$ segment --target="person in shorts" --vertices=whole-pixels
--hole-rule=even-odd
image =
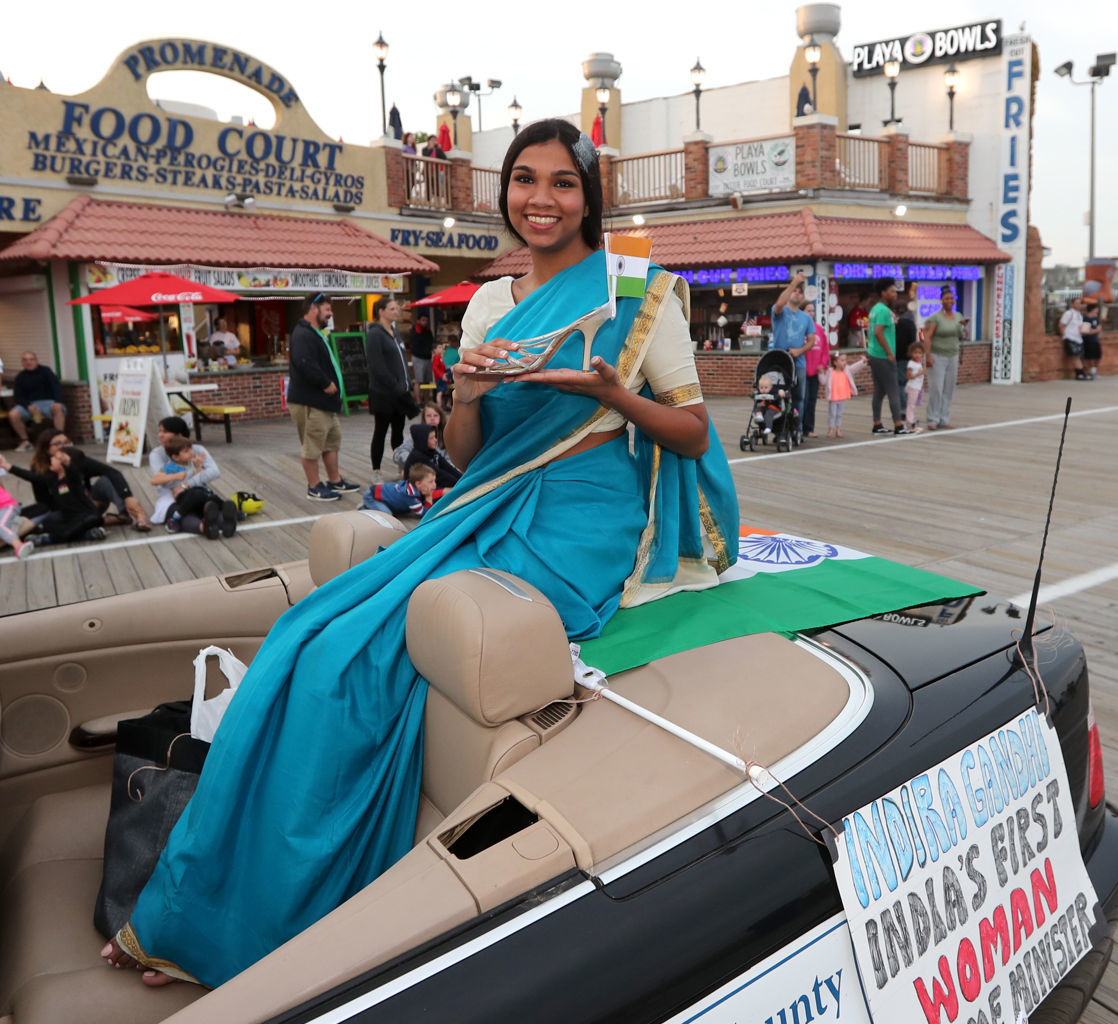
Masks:
[[[341,442],[341,431],[338,413],[341,409],[340,388],[341,373],[323,332],[332,315],[331,300],[321,292],[308,296],[304,303],[304,316],[292,330],[290,345],[290,380],[288,398],[289,411],[297,430],[301,446],[300,456],[307,483],[307,497],[312,500],[337,501],[344,492],[361,490],[358,486],[345,480],[339,472],[338,458]],[[319,477],[319,460],[325,470],[326,482]]]
[[[1098,298],[1094,296],[1089,296],[1083,299],[1083,313],[1082,338],[1084,371],[1088,378],[1092,380],[1098,378],[1098,367],[1102,356],[1100,339],[1101,329],[1101,311]]]
[[[1060,318],[1059,325],[1065,350],[1075,371],[1075,378],[1080,381],[1089,379],[1084,369],[1083,358],[1083,335],[1082,331],[1084,320],[1082,313],[1082,302],[1080,298],[1076,297],[1069,303],[1069,307]]]
[[[60,431],[64,431],[67,408],[63,403],[62,385],[57,375],[48,367],[40,364],[36,354],[30,350],[21,354],[22,370],[15,377],[13,383],[13,406],[8,414],[10,423],[19,440],[16,452],[29,452],[32,448],[27,432],[26,421],[50,418],[55,428]]]

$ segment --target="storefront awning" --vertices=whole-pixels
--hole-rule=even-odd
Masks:
[[[329,268],[370,273],[436,273],[439,266],[348,221],[106,201],[82,194],[51,219],[0,252],[0,266],[53,260],[104,261],[139,264],[199,264],[212,266]]]
[[[669,269],[779,263],[810,260],[941,263],[952,264],[1006,263],[1011,257],[997,248],[995,242],[968,225],[914,222],[903,218],[884,220],[819,216],[807,208],[792,212],[651,225],[616,232],[652,239],[652,260]],[[531,268],[528,252],[522,247],[506,253],[482,267],[475,276],[479,281],[524,274]]]

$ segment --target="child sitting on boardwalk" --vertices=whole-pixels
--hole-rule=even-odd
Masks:
[[[364,495],[362,508],[386,512],[396,515],[409,514],[420,516],[437,500],[435,470],[428,465],[420,463],[409,468],[408,479],[394,482],[374,484],[367,489]]]
[[[33,529],[33,524],[19,515],[19,503],[4,487],[0,485],[0,543],[11,546],[17,558],[24,560],[35,550],[33,542],[21,540],[22,535]],[[6,471],[11,465],[0,455],[0,470]]]
[[[151,477],[160,492],[159,502],[163,502],[169,493],[173,499],[166,513],[166,527],[169,532],[201,533],[212,540],[219,536],[230,537],[236,532],[237,510],[232,501],[222,501],[205,485],[182,486],[192,471],[195,457],[192,443],[189,438],[169,437],[163,445],[163,451],[170,461]]]

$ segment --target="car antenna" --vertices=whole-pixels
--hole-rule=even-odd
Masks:
[[[1033,640],[1033,630],[1038,601],[1044,555],[1051,521],[1054,500],[1072,401],[1069,395],[1066,401],[1065,411],[1046,520],[1042,537],[1042,543],[1028,609],[1023,627],[1022,636],[1017,646],[1024,666],[1035,675],[1036,671],[1036,655]]]

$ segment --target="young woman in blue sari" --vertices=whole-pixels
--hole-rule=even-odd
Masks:
[[[562,120],[529,125],[513,142],[502,169],[500,206],[508,229],[532,254],[530,274],[485,285],[466,311],[454,409],[445,436],[451,458],[466,471],[457,485],[406,537],[312,593],[282,617],[262,645],[221,724],[197,788],[128,921],[102,953],[112,966],[144,966],[148,985],[180,977],[216,987],[348,900],[408,851],[413,842],[422,764],[422,725],[426,685],[408,659],[404,633],[406,600],[422,580],[473,566],[506,570],[534,584],[554,604],[572,641],[595,637],[615,611],[677,590],[711,586],[736,552],[737,505],[724,452],[711,431],[691,355],[685,286],[671,275],[650,267],[645,298],[618,298],[614,318],[598,315],[562,343],[542,369],[500,381],[491,373],[524,355],[521,343],[557,330],[604,305],[609,295],[601,244],[602,196],[597,157],[589,138]],[[635,427],[636,458],[630,452],[626,422]]]

